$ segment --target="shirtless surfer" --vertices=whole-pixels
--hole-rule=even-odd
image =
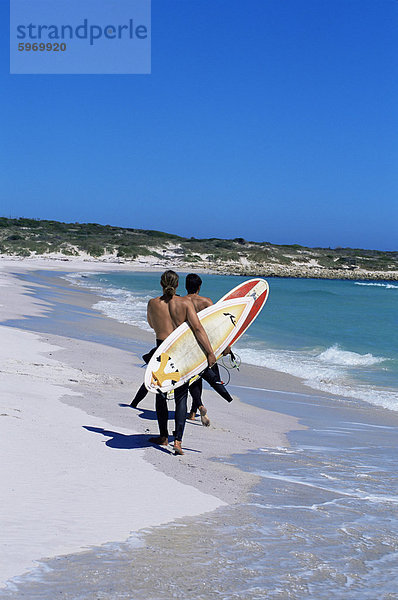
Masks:
[[[192,302],[197,313],[214,304],[210,298],[199,295],[200,289],[202,284],[202,280],[198,274],[191,273],[186,276],[185,286],[187,291],[186,298],[189,298]],[[189,386],[189,391],[192,397],[192,404],[188,419],[194,421],[196,416],[197,411],[199,411],[202,424],[207,427],[210,426],[210,421],[207,415],[207,410],[202,402],[203,379],[200,377]]]
[[[179,280],[177,273],[168,269],[162,274],[160,282],[163,290],[163,295],[148,301],[147,314],[148,324],[154,329],[158,346],[180,325],[184,322],[188,322],[197,341],[206,355],[209,367],[213,366],[217,362],[207,335],[197,316],[193,303],[189,298],[175,295]],[[175,454],[182,455],[181,443],[185,425],[187,405],[188,382],[174,390],[175,406],[175,435],[174,448]],[[168,446],[168,413],[167,400],[165,394],[157,393],[156,398],[156,411],[159,427],[159,437],[149,438],[151,442],[164,446]]]
[[[220,380],[220,375],[217,363],[215,363],[212,369],[213,373],[209,373],[208,369],[203,373],[201,377],[195,380],[189,387],[189,391],[192,397],[192,403],[191,410],[188,416],[188,420],[195,420],[196,413],[199,409],[202,424],[205,426],[210,426],[210,420],[207,416],[207,410],[202,402],[203,378],[203,374],[206,381],[214,385],[214,380],[216,381],[216,385],[222,383]],[[201,276],[191,273],[186,276],[186,287],[187,293],[186,297],[191,300],[195,308],[196,313],[214,304],[210,298],[199,295],[202,283]],[[232,351],[229,346],[223,352],[224,357]],[[211,383],[206,376],[206,371],[213,381]]]

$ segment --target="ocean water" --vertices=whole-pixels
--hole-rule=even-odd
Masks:
[[[331,280],[269,278],[270,294],[262,313],[236,346],[236,351],[244,362],[273,369],[300,377],[312,388],[360,400],[392,410],[398,410],[398,282],[370,282]],[[106,274],[78,274],[71,276],[72,281],[95,289],[107,297],[94,307],[111,317],[150,331],[146,321],[146,308],[148,300],[159,293],[159,273],[110,273]],[[215,301],[246,278],[231,276],[203,275],[202,293]],[[185,291],[182,284],[181,295]]]

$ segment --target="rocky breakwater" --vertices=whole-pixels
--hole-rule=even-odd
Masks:
[[[243,265],[239,263],[224,262],[211,267],[211,271],[216,273],[248,276],[306,278],[357,280],[373,280],[398,281],[398,270],[390,271],[380,271],[358,268],[330,268],[319,265],[313,265],[309,266],[301,265],[292,265],[269,263],[254,263]]]

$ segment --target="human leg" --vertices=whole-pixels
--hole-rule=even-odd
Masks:
[[[137,392],[130,405],[131,407],[136,408],[137,408],[138,404],[145,398],[148,393],[148,391],[145,386],[143,383]]]
[[[144,399],[148,392],[144,384],[142,384],[132,401],[130,405],[131,407],[136,408],[140,402]],[[157,347],[159,347],[161,340],[156,340],[157,346],[153,348],[147,353],[142,356],[142,358],[147,365],[151,358],[156,351]]]
[[[159,428],[159,436],[150,438],[151,442],[162,445],[167,445],[168,441],[168,412],[167,399],[165,394],[159,393],[156,396],[155,404],[156,412]]]
[[[199,406],[199,411],[202,425],[206,427],[209,427],[210,425],[210,420],[207,416],[207,411],[206,407],[202,404],[203,405]]]
[[[189,416],[189,418],[193,420],[195,417],[196,413],[199,409],[202,404],[202,398],[201,400],[202,392],[202,386],[203,388],[202,378],[199,378],[193,382],[189,387],[189,392],[192,398],[192,404]]]
[[[188,383],[187,383],[174,390],[175,404],[175,430],[174,434],[177,441],[181,442],[185,426],[187,407]]]

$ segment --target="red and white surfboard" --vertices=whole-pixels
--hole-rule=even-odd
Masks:
[[[155,393],[158,391],[167,392],[177,388],[205,369],[207,365],[206,355],[196,340],[194,335],[187,322],[185,322],[173,331],[162,343],[153,355],[148,364],[145,375],[145,385],[148,390]],[[207,334],[215,355],[219,357],[225,348],[231,344],[236,332],[240,331],[250,312],[254,302],[254,297],[242,296],[215,304],[199,312],[198,317]]]
[[[234,288],[220,299],[217,303],[244,297],[252,297],[254,300],[252,308],[244,321],[238,331],[236,331],[230,345],[234,344],[245,332],[259,314],[268,298],[269,294],[269,286],[266,280],[260,278],[256,278],[244,282]]]

